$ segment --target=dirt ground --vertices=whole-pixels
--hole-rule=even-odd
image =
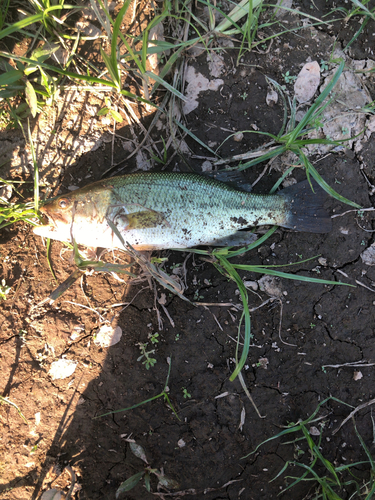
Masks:
[[[375,395],[375,267],[365,263],[360,255],[373,243],[373,211],[360,213],[332,198],[327,201],[327,210],[335,216],[330,234],[310,234],[278,229],[265,244],[237,259],[239,263],[284,265],[293,262],[293,273],[353,284],[354,288],[275,279],[271,293],[258,284],[261,276],[244,272],[243,277],[254,288],[249,290],[253,340],[243,376],[262,418],[258,416],[238,381],[228,381],[233,371],[241,303],[236,285],[218,272],[212,264],[188,253],[165,251],[155,255],[166,258],[165,271],[184,279],[183,263],[186,267],[186,298],[216,305],[196,307],[156,285],[120,281],[110,274],[88,273],[54,303],[39,305],[57,286],[49,269],[44,242],[24,223],[0,231],[2,277],[11,290],[0,309],[0,394],[16,404],[27,419],[25,423],[12,405],[0,405],[0,490],[3,500],[38,499],[48,488],[60,488],[67,492],[72,481],[65,467],[69,465],[77,477],[72,499],[113,499],[120,483],[143,469],[143,462],[130,451],[131,439],[144,448],[149,464],[180,484],[173,498],[200,499],[274,499],[290,481],[285,475],[300,476],[304,471],[294,466],[270,483],[289,459],[310,463],[306,444],[282,444],[289,439],[271,441],[244,459],[258,444],[280,432],[289,423],[308,418],[325,398],[332,396],[352,407],[331,400],[323,406],[321,454],[337,466],[368,460],[350,420],[333,433],[356,406],[363,405],[355,414],[356,427],[371,453],[375,456],[371,403]],[[187,57],[187,64],[209,79],[222,78],[218,90],[200,92],[198,107],[186,115],[188,128],[214,150],[228,137],[228,131],[247,131],[239,142],[230,137],[218,151],[223,159],[261,147],[268,139],[252,132],[256,130],[277,134],[283,121],[283,102],[267,105],[268,77],[280,83],[293,98],[293,82],[286,83],[282,74],[297,75],[306,61],[328,61],[333,50],[344,48],[360,24],[356,18],[347,25],[342,21],[280,36],[270,45],[245,54],[236,66],[236,51],[227,47],[219,52],[223,59],[220,76],[212,77],[206,53]],[[103,96],[73,91],[60,95],[51,111],[31,124],[43,181],[56,194],[97,179],[113,164],[119,163],[133,151],[134,135],[144,137],[141,126],[124,121],[113,134],[113,121],[96,113],[104,104]],[[322,177],[341,194],[365,208],[373,207],[375,168],[373,135],[361,138],[361,144],[310,157]],[[19,129],[1,132],[1,151],[11,162],[2,167],[1,177],[30,179],[30,152]],[[370,21],[345,55],[348,64],[374,57],[375,23]],[[52,243],[51,260],[59,284],[76,268],[61,242]],[[121,341],[107,348],[95,344],[95,334],[105,319],[122,328]],[[161,398],[127,411],[95,419],[97,415],[132,406],[162,393],[171,360],[168,394],[179,418]],[[49,373],[52,362],[64,358],[78,363],[72,377],[53,380]],[[210,153],[190,138],[185,139],[193,154],[185,156],[190,166],[199,172]],[[267,192],[280,176],[280,163],[274,162],[254,187],[254,192]],[[299,2],[299,9],[321,19],[332,7],[332,1]],[[305,482],[280,495],[281,499],[313,498],[316,484]],[[147,370],[140,357],[140,342],[155,350],[156,365]],[[151,499],[142,482],[120,498]],[[136,155],[110,172],[124,174],[140,166]],[[369,463],[353,468],[359,484],[370,479]],[[137,108],[142,123],[147,129],[154,115],[147,108]],[[245,171],[250,182],[254,182],[266,167],[266,163]],[[302,25],[302,17],[288,15],[282,19],[283,26]],[[186,171],[185,163],[175,154],[167,168]],[[375,99],[374,73],[363,79],[371,98]],[[304,169],[295,169],[291,176],[298,181],[305,179]],[[354,485],[341,492],[342,498],[350,498]],[[151,133],[162,151],[159,129]],[[158,343],[151,345],[150,336],[158,332]],[[157,493],[155,476],[151,481],[152,492]],[[257,308],[270,298],[270,294],[278,299]],[[310,262],[297,263],[312,256]]]

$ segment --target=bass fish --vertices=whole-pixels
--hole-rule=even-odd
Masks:
[[[318,233],[330,232],[332,221],[322,207],[327,194],[314,183],[314,193],[307,181],[286,188],[273,195],[252,194],[235,188],[223,182],[196,174],[165,173],[135,173],[98,181],[68,194],[62,195],[44,205],[40,210],[48,219],[48,223],[34,228],[34,233],[44,237],[71,242],[73,238],[79,244],[91,247],[124,248],[123,241],[137,250],[154,250],[180,248],[189,248],[202,245],[219,246],[236,246],[249,244],[257,238],[253,233],[241,230],[261,225],[277,225],[299,231]]]

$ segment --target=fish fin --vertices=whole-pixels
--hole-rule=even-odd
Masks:
[[[170,226],[168,222],[163,214],[155,211],[145,210],[147,211],[137,212],[118,216],[123,219],[123,222],[127,221],[126,230],[136,229],[140,229],[153,228],[159,226]]]
[[[325,201],[327,197],[327,193],[316,182],[312,182],[313,192],[309,182],[307,180],[288,187],[279,192],[278,195],[286,199],[290,206],[286,221],[281,226],[299,231],[317,233],[326,233],[331,231],[332,227],[332,221],[330,217],[323,207]]]
[[[206,245],[212,245],[221,247],[230,246],[245,246],[250,244],[257,240],[257,235],[248,231],[238,231],[234,233],[234,234],[220,238],[214,239]]]
[[[203,175],[207,176],[216,180],[223,182],[232,187],[239,190],[246,192],[252,192],[252,184],[248,182],[248,181],[242,171],[214,171],[212,172],[204,172]]]

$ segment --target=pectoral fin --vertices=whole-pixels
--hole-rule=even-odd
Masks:
[[[127,214],[122,214],[117,216],[114,221],[117,226],[125,230],[140,229],[153,228],[159,226],[170,226],[164,215],[158,212],[149,210]]]

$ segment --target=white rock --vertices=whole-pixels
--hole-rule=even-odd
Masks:
[[[375,243],[374,243],[363,252],[360,255],[363,262],[365,264],[369,266],[374,266],[375,264]]]
[[[41,414],[42,413],[39,412],[35,413],[35,426],[38,426],[40,424],[41,420]]]
[[[274,7],[275,15],[279,19],[285,16],[288,12],[289,11],[285,9],[290,9],[292,8],[293,0],[278,0],[275,9]]]
[[[53,362],[50,367],[49,374],[52,378],[54,380],[60,379],[64,379],[70,377],[74,372],[76,368],[78,363],[75,361],[67,359],[60,359]]]
[[[201,166],[202,172],[212,172],[213,168],[213,166],[211,162],[207,160],[206,161],[205,160]]]
[[[129,152],[133,152],[135,148],[134,147],[133,143],[130,141],[122,141],[122,146],[124,150]]]
[[[211,52],[207,54],[207,59],[209,71],[211,76],[215,78],[216,78],[220,77],[224,70],[225,66],[224,59],[221,55],[216,52]]]
[[[122,334],[122,330],[118,325],[114,328],[110,325],[104,323],[99,329],[94,338],[94,343],[98,346],[107,348],[116,344],[121,340]]]
[[[314,61],[305,64],[300,72],[294,85],[295,97],[299,103],[304,103],[310,101],[313,97],[318,88],[320,81],[320,67],[318,62]]]
[[[367,131],[371,133],[375,132],[375,116],[371,116],[366,122],[366,127]]]
[[[278,93],[274,90],[269,90],[266,97],[266,104],[271,107],[278,103]]]
[[[264,275],[258,282],[260,290],[266,292],[269,296],[274,297],[279,297],[279,298],[283,296],[283,291],[280,286],[280,284],[276,277],[272,276]]]
[[[255,291],[258,290],[258,286],[259,288],[257,281],[248,280],[244,280],[244,286],[247,288],[249,288]]]
[[[63,492],[54,488],[47,491],[45,491],[41,497],[41,500],[64,500],[65,497],[64,492]]]
[[[313,436],[320,436],[320,431],[317,427],[313,426],[309,428],[309,434]]]
[[[178,442],[179,443],[177,443],[180,448],[184,447],[186,445],[185,441],[181,438]]]
[[[210,90],[216,91],[224,82],[220,79],[209,80],[200,73],[196,72],[194,67],[188,66],[185,76],[185,78],[188,84],[185,93],[187,100],[183,105],[184,114],[188,114],[192,111],[198,107],[198,99],[199,93],[203,91]]]
[[[0,198],[2,198],[7,201],[9,201],[12,196],[12,185],[10,184],[8,184],[0,188]]]
[[[361,143],[363,140],[363,132],[365,128],[366,118],[365,114],[359,110],[371,101],[371,95],[359,77],[351,69],[346,69],[340,76],[336,85],[333,90],[333,99],[323,112],[321,116],[321,120],[324,124],[322,129],[314,129],[308,135],[309,139],[326,137],[332,140],[339,140],[348,139],[345,143],[337,147],[329,144],[314,144],[308,145],[306,149],[311,153],[318,154],[324,154],[333,149],[336,151],[354,147],[354,151],[359,151],[362,147]],[[322,92],[332,79],[336,69],[329,73],[319,91]]]

